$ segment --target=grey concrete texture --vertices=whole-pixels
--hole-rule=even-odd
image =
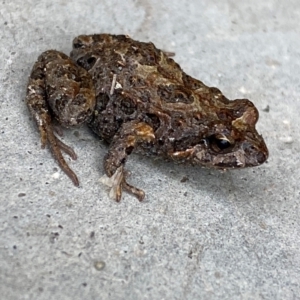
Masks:
[[[300,236],[299,185],[300,75],[300,2],[296,0],[210,1],[129,0],[125,1],[107,0],[74,1],[60,0],[2,0],[0,4],[1,43],[0,48],[0,131],[1,135],[0,152],[0,299],[300,299]],[[48,149],[41,150],[39,134],[24,102],[26,86],[31,68],[40,53],[48,49],[70,52],[72,39],[78,34],[105,33],[128,34],[135,39],[154,42],[159,48],[177,53],[175,59],[187,73],[201,80],[208,85],[218,87],[229,99],[250,98],[261,112],[257,130],[263,134],[270,151],[269,161],[260,167],[222,172],[166,162],[137,155],[131,156],[126,167],[131,173],[130,182],[146,191],[146,199],[142,204],[126,193],[119,204],[109,199],[107,190],[98,180],[104,173],[102,163],[107,147],[85,127],[64,130],[63,141],[74,148],[78,156],[77,162],[66,159],[80,179],[80,187],[76,188],[59,168]]]

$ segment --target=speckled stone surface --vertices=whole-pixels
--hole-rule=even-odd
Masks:
[[[217,3],[209,1],[106,1],[24,1],[16,0],[0,2],[1,55],[0,70],[0,138],[0,294],[2,299],[266,299],[298,299],[300,294],[300,190],[299,186],[300,170],[300,98],[300,45],[299,34],[300,2],[295,0],[281,1],[270,0],[245,3],[228,0]],[[56,49],[69,54],[72,40],[77,35],[103,32],[128,34],[135,39],[154,42],[159,48],[176,52],[176,60],[186,72],[211,86],[216,86],[230,98],[250,98],[261,112],[257,130],[263,134],[270,151],[269,162],[257,168],[224,172],[183,166],[133,155],[127,165],[132,174],[130,181],[146,191],[145,203],[141,203],[126,193],[119,204],[109,199],[106,188],[98,182],[103,172],[102,160],[106,152],[106,146],[86,127],[64,130],[64,142],[73,147],[79,157],[77,161],[67,160],[80,179],[81,185],[77,189],[59,168],[48,150],[40,148],[39,135],[23,100],[29,73],[34,62],[40,53],[48,49]]]

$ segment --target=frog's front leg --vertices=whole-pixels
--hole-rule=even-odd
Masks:
[[[155,136],[152,127],[145,123],[136,120],[130,122],[124,123],[118,133],[114,137],[110,145],[108,153],[104,160],[104,167],[108,177],[102,178],[102,182],[110,186],[111,187],[110,196],[117,201],[120,201],[123,189],[128,192],[136,196],[141,202],[146,194],[141,190],[129,185],[126,181],[126,174],[124,170],[124,166],[128,156],[135,148],[144,143],[150,143],[155,140]]]
[[[54,50],[49,50],[40,55],[32,70],[27,88],[26,103],[38,126],[41,137],[42,148],[49,144],[51,151],[61,168],[71,179],[77,187],[79,184],[76,174],[72,171],[63,157],[61,151],[67,153],[72,159],[76,159],[76,154],[70,147],[66,145],[55,136],[52,124],[53,117],[62,125],[67,127],[80,124],[87,120],[93,112],[95,104],[95,93],[91,78],[87,71],[76,65],[69,57],[62,53]]]

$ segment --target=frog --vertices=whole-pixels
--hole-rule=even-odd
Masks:
[[[78,177],[65,160],[63,152],[75,160],[77,156],[72,148],[61,141],[57,124],[67,128],[87,124],[97,136],[108,144],[108,149],[103,162],[105,173],[101,181],[110,187],[109,196],[119,202],[123,191],[133,194],[140,202],[145,198],[145,192],[127,182],[128,172],[125,168],[126,162],[133,152],[149,156],[160,157],[170,161],[223,170],[259,166],[268,159],[268,149],[262,136],[257,131],[255,126],[259,117],[258,109],[249,99],[228,100],[218,88],[209,86],[185,73],[169,52],[158,49],[152,42],[141,42],[124,35],[104,34],[80,35],[74,39],[70,56],[56,50],[48,50],[42,53],[34,64],[28,82],[25,101],[40,133],[42,148],[48,147],[60,167],[73,182],[75,186],[79,186]]]

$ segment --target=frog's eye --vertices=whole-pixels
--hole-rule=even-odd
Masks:
[[[230,149],[233,145],[233,144],[226,136],[219,134],[214,134],[216,135],[212,135],[209,139],[210,144],[212,149],[217,152],[221,152],[221,151]]]
[[[229,148],[231,145],[229,141],[224,139],[216,139],[216,144],[220,150],[223,150]]]

